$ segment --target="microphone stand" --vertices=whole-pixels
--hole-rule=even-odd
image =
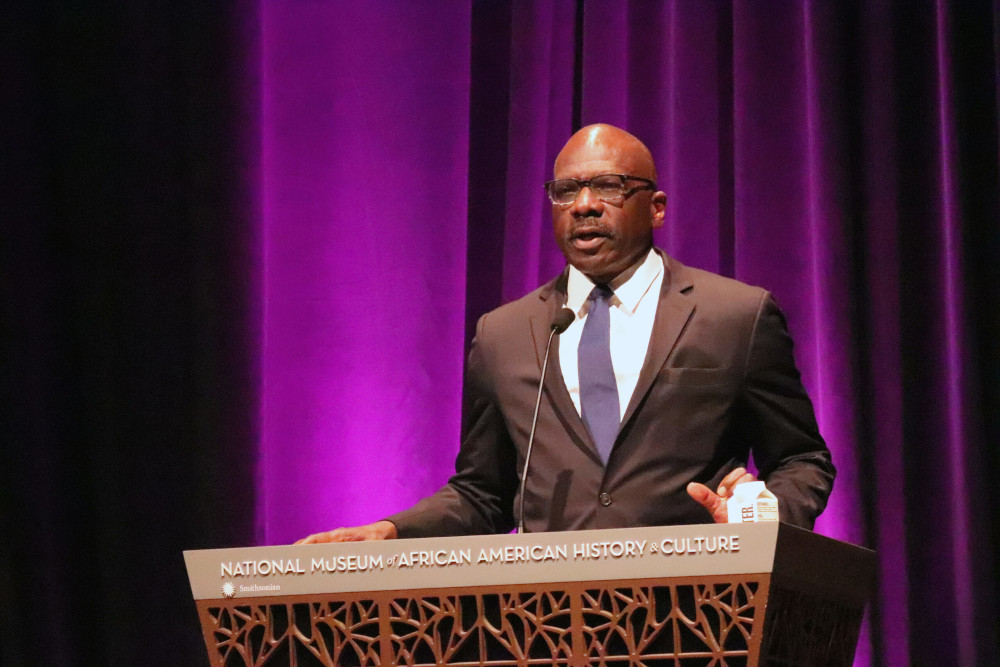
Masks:
[[[536,428],[543,388],[552,341],[556,334],[560,334],[565,331],[575,318],[575,314],[569,308],[562,308],[557,315],[551,327],[545,351],[534,411],[525,458],[519,485],[519,502],[517,534],[522,534],[524,530],[524,499],[526,487],[526,481]]]

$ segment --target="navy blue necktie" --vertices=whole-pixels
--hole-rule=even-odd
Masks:
[[[591,303],[578,348],[578,366],[582,417],[592,437],[603,460],[607,462],[619,429],[620,421],[619,399],[610,350],[610,325],[609,302],[614,293],[606,285],[597,285],[588,297]]]

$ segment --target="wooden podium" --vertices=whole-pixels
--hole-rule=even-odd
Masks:
[[[188,551],[185,558],[210,660],[215,666],[452,665],[621,665],[851,665],[863,613],[874,584],[874,552],[780,523],[656,527],[555,533],[404,540],[382,542]]]

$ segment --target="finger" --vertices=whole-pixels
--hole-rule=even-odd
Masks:
[[[711,501],[711,497],[715,495],[706,485],[695,482],[690,482],[687,487],[687,491],[691,498],[703,506],[707,503]]]
[[[296,545],[311,544],[325,543],[333,541],[332,534],[335,531],[328,531],[328,532],[312,534],[295,542]]]
[[[731,489],[735,484],[737,480],[747,473],[746,469],[743,467],[737,467],[726,475],[720,483],[717,492],[721,497],[727,497]]]
[[[758,480],[752,473],[746,473],[726,488],[720,486],[720,494],[722,494],[725,499],[733,496],[735,487],[741,484],[749,482],[758,481]]]
[[[734,487],[740,484],[748,482],[757,481],[755,475],[741,468],[730,473],[719,487],[719,494],[725,497],[731,497]],[[742,472],[737,476],[732,473]]]
[[[695,482],[691,482],[687,487],[688,494],[697,502],[707,509],[710,513],[714,514],[721,500],[721,498],[705,485]]]
[[[346,530],[338,534],[335,541],[346,542],[350,542],[365,541],[370,538],[367,537],[362,533],[356,530]]]
[[[692,482],[687,487],[687,491],[692,498],[706,509],[711,515],[714,522],[719,523],[724,523],[728,520],[727,503],[725,499],[716,494],[709,488],[703,484]]]
[[[395,525],[388,521],[380,521],[373,524],[351,527],[342,527],[334,530],[313,534],[299,540],[294,544],[311,544],[345,542],[353,542],[375,540],[393,539],[397,537],[398,533]]]

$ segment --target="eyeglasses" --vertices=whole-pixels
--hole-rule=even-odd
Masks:
[[[600,200],[612,203],[630,196],[639,190],[656,190],[656,182],[645,178],[621,174],[601,174],[587,180],[569,179],[557,179],[544,184],[547,193],[553,204],[564,206],[571,204],[575,201],[584,187],[589,187],[594,195]],[[637,181],[644,184],[626,189],[626,184],[630,181]]]

